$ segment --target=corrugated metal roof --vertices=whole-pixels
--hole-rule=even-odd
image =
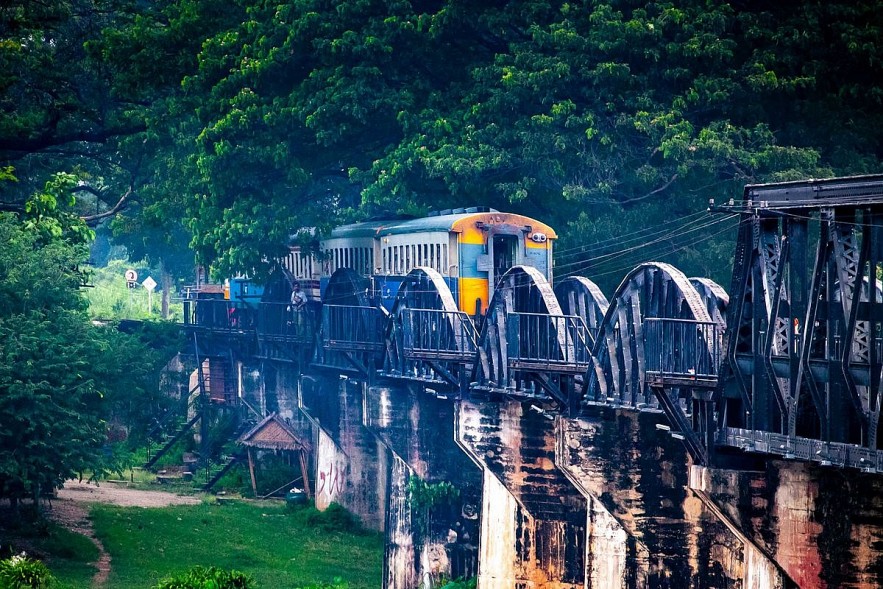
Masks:
[[[336,228],[331,233],[330,238],[342,238],[375,237],[402,234],[430,232],[450,232],[458,224],[472,219],[489,223],[494,223],[494,218],[501,218],[510,223],[513,221],[545,229],[551,239],[557,237],[554,231],[546,224],[526,216],[510,213],[505,213],[492,210],[488,212],[468,212],[429,216],[415,219],[374,221],[347,225]]]

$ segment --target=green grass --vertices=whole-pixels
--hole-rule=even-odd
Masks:
[[[98,558],[99,554],[98,549],[90,539],[80,534],[75,533],[55,524],[50,524],[48,537],[40,539],[34,543],[38,550],[50,555],[47,564],[62,587],[73,589],[82,586],[83,579],[90,580],[97,570],[93,564]]]
[[[126,286],[125,270],[137,265],[123,260],[111,260],[105,268],[91,268],[90,284],[94,287],[85,289],[85,294],[89,302],[91,316],[102,319],[159,319],[161,311],[161,291],[159,286],[152,295],[152,314],[148,308],[148,292],[139,284],[131,290]],[[183,305],[179,302],[171,302],[170,307],[170,319],[180,321],[183,314]],[[160,282],[159,273],[152,273],[156,282]],[[140,276],[139,282],[143,280],[147,276]]]
[[[346,521],[326,521],[311,508],[291,511],[279,502],[237,502],[221,505],[207,503],[158,509],[124,508],[96,504],[91,512],[97,534],[112,557],[111,575],[106,586],[121,589],[148,589],[163,577],[199,565],[241,570],[254,577],[258,588],[265,589],[289,588],[340,577],[349,582],[350,589],[372,589],[381,586],[383,540],[379,534],[347,531]]]

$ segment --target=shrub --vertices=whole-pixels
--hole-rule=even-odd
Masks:
[[[45,589],[51,587],[56,581],[46,566],[42,562],[28,558],[24,553],[0,561],[0,589]]]
[[[354,534],[361,534],[366,532],[357,517],[337,503],[332,503],[322,512],[312,506],[292,506],[294,519],[308,527],[312,527],[327,532],[344,532]]]
[[[441,589],[476,589],[477,585],[477,578],[464,579],[460,578],[455,580],[449,580],[446,582],[442,581]]]
[[[197,566],[185,572],[161,580],[153,589],[254,589],[253,580],[245,574],[234,570],[229,571],[213,567],[206,567]]]
[[[339,577],[335,577],[332,582],[328,583],[314,583],[307,585],[299,586],[294,589],[348,589],[348,584]]]

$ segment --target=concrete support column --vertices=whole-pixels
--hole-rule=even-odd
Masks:
[[[794,461],[768,461],[763,466],[763,470],[747,471],[693,467],[690,482],[692,487],[701,494],[759,548],[759,552],[769,556],[802,589],[826,589],[836,587],[883,587],[883,507],[880,502],[883,491],[883,477],[850,469],[830,468]]]
[[[364,387],[365,425],[395,458],[394,476],[390,489],[390,507],[388,512],[389,544],[387,558],[396,558],[395,564],[387,561],[387,568],[395,573],[387,576],[387,588],[412,589],[411,579],[418,579],[425,586],[433,586],[442,578],[468,578],[477,575],[479,523],[478,517],[481,500],[481,473],[454,441],[454,409],[451,401],[428,394],[419,387]],[[414,485],[442,485],[456,490],[450,500],[431,507],[415,503],[408,490],[413,478]],[[399,545],[404,548],[392,550],[392,545]]]
[[[332,503],[338,503],[359,517],[363,524],[370,529],[381,531],[385,529],[392,457],[385,447],[364,425],[362,390],[360,385],[348,380],[321,380],[305,379],[300,394],[299,412],[312,429],[314,446],[312,479],[317,509],[324,509]]]
[[[586,529],[588,518],[586,501],[554,465],[556,441],[554,423],[540,402],[497,401],[493,402],[461,401],[457,406],[457,439],[467,453],[482,469],[484,484],[479,564],[479,589],[490,589],[518,587],[529,588],[572,589],[584,587],[586,582]]]
[[[661,588],[714,586],[762,589],[790,586],[789,582],[772,561],[702,496],[691,489],[689,478],[691,461],[682,444],[670,436],[663,416],[659,414],[600,408],[592,414],[578,419],[559,417],[557,423],[559,441],[557,461],[589,501],[590,513],[598,517],[589,526],[589,587]],[[603,555],[613,553],[614,559],[606,560]]]

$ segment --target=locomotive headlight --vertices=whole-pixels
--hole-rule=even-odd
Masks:
[[[530,237],[533,242],[538,243],[544,243],[546,242],[548,238],[547,237],[544,233],[536,232],[530,236]]]

